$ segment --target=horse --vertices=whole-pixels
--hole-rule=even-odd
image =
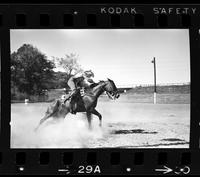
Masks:
[[[102,124],[102,115],[94,108],[96,108],[99,96],[106,92],[106,93],[110,99],[114,100],[120,97],[119,96],[118,90],[115,84],[111,79],[107,79],[106,81],[100,81],[97,83],[93,83],[89,88],[85,89],[84,94],[83,96],[80,95],[76,101],[76,112],[86,112],[89,129],[91,129],[91,116],[92,114],[96,115],[99,119],[99,125],[101,128]],[[65,104],[61,99],[57,99],[48,107],[44,117],[40,120],[39,125],[35,128],[35,132],[41,125],[41,124],[45,122],[48,118],[52,117],[55,119],[63,118],[64,119],[66,115],[70,112],[70,100],[65,101]]]

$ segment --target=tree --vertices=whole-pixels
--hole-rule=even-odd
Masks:
[[[28,95],[42,95],[44,90],[48,89],[48,88],[53,76],[53,68],[55,68],[55,66],[53,62],[48,60],[47,59],[46,55],[42,53],[35,47],[29,44],[24,44],[24,45],[20,47],[17,51],[18,52],[13,52],[11,55],[11,86],[12,88],[16,88],[21,92],[25,93]]]
[[[66,79],[68,79],[66,73],[64,72],[57,71],[59,72],[54,72],[54,78],[52,82],[52,87],[50,87],[56,89],[67,88],[68,90],[67,84],[66,84],[68,80]]]
[[[66,74],[66,81],[68,81],[70,77],[78,72],[82,71],[82,69],[80,65],[78,63],[78,56],[75,54],[71,53],[70,55],[65,55],[65,57],[63,58],[55,58],[54,56],[54,60],[56,64],[57,62],[57,66],[63,68],[65,70]]]

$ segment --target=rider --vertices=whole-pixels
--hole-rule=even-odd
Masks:
[[[76,110],[75,105],[76,99],[75,99],[77,94],[79,93],[78,85],[82,80],[84,83],[84,88],[85,86],[89,86],[94,82],[92,78],[94,77],[94,73],[90,70],[86,70],[88,71],[80,72],[79,72],[74,75],[68,80],[68,84],[72,91],[67,99],[65,99],[64,104],[65,102],[65,101],[71,98],[70,103],[70,111],[72,114],[76,114],[75,108]]]

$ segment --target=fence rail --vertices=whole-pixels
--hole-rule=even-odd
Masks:
[[[152,84],[125,84],[121,85],[117,85],[118,88],[127,88],[142,87],[150,87],[155,85]],[[157,86],[171,86],[180,85],[178,86],[185,85],[190,85],[190,82],[184,82],[182,83],[158,83]]]

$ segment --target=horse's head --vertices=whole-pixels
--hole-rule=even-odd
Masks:
[[[110,80],[112,79],[107,79],[109,80],[105,81],[106,84],[104,88],[106,92],[106,94],[110,97],[108,98],[114,99],[119,98],[120,94],[119,96],[118,90],[114,82],[115,81]]]

